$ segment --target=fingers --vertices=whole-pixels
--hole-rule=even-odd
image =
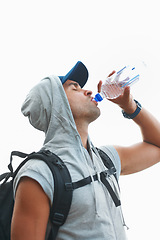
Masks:
[[[131,96],[130,92],[130,88],[128,85],[124,90],[124,91],[121,95],[114,99],[108,99],[108,100],[121,106],[126,105],[130,100]]]
[[[102,92],[101,91],[102,83],[102,81],[100,80],[97,87],[98,87],[98,93]],[[110,77],[117,71],[114,70],[107,76]]]
[[[102,83],[102,81],[100,80],[97,87],[98,87],[98,93],[102,92],[101,91]]]
[[[107,76],[109,77],[113,75],[116,71],[114,70]]]

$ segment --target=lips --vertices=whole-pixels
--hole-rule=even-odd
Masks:
[[[97,106],[98,104],[97,100],[96,102],[95,100],[92,96],[91,101],[94,102]]]

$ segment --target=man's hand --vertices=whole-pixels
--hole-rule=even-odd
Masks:
[[[120,106],[126,113],[131,114],[135,112],[133,111],[135,111],[137,107],[132,95],[131,95],[130,91],[130,87],[129,86],[125,88],[123,93],[118,97],[114,99],[107,99],[110,101]]]

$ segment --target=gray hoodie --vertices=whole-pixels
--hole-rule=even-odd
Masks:
[[[56,154],[64,161],[68,168],[73,182],[80,180],[85,177],[92,176],[96,173],[98,174],[106,169],[97,151],[88,137],[88,151],[83,147],[80,136],[77,130],[68,101],[60,79],[56,76],[51,76],[44,79],[33,88],[28,95],[22,107],[23,114],[28,117],[30,122],[35,128],[44,132],[45,134],[45,140],[42,149],[47,149]],[[126,238],[124,227],[124,223],[122,214],[121,207],[116,207],[107,190],[99,179],[98,181],[94,181],[90,184],[73,191],[73,198],[70,211],[67,219],[64,225],[60,227],[57,238],[57,240],[125,240]],[[30,177],[38,181],[49,198],[52,204],[54,193],[54,180],[50,171],[46,164],[42,161],[36,160],[29,160],[19,172],[14,181],[14,194],[21,177],[26,176]],[[118,154],[113,146],[104,146],[100,148],[107,153],[115,164],[117,171],[118,178],[120,174],[120,160]],[[119,190],[115,180],[112,176],[108,179],[117,195],[119,195]]]

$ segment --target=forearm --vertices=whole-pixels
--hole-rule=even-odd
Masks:
[[[122,169],[121,174],[129,174],[141,171],[151,166],[152,166],[160,161],[160,124],[146,109],[142,108],[140,112],[138,114],[133,120],[140,128],[141,129],[143,142],[130,147],[116,147],[117,150],[120,156]],[[132,114],[135,110],[129,113],[127,114]]]
[[[160,160],[160,122],[150,113],[142,106],[142,108],[138,114],[132,119],[134,120],[127,120],[129,121],[133,121],[140,127],[142,135],[142,143],[140,143],[130,147],[124,147],[116,146],[119,155],[121,160],[122,174],[129,174],[137,172],[147,168],[159,162]],[[137,109],[137,105],[133,98],[130,94],[130,89],[126,88],[124,92],[121,96],[116,99],[115,99],[111,101],[117,104],[124,110],[127,115],[133,115]]]
[[[142,134],[143,141],[157,146],[160,147],[160,122],[150,113],[142,106],[142,108],[141,110],[136,117],[133,118],[133,121],[140,127]],[[134,113],[137,107],[137,105],[132,96],[130,94],[129,96],[129,91],[125,93],[128,93],[128,98],[126,98],[122,99],[120,103],[118,104],[126,113],[130,115]]]
[[[142,134],[143,140],[144,141],[146,142],[157,146],[160,147],[160,122],[150,113],[144,108],[142,106],[142,109],[138,115],[133,119],[139,126],[141,130]]]
[[[133,118],[133,120],[140,128],[142,133],[142,137],[143,141],[154,145],[160,147],[160,122],[150,113],[142,106],[142,108],[141,110],[135,118]],[[130,88],[128,87],[126,87],[123,94],[122,95],[115,99],[109,100],[116,104],[122,109],[129,115],[133,114],[135,111],[137,107],[137,105],[132,96],[130,93]]]

